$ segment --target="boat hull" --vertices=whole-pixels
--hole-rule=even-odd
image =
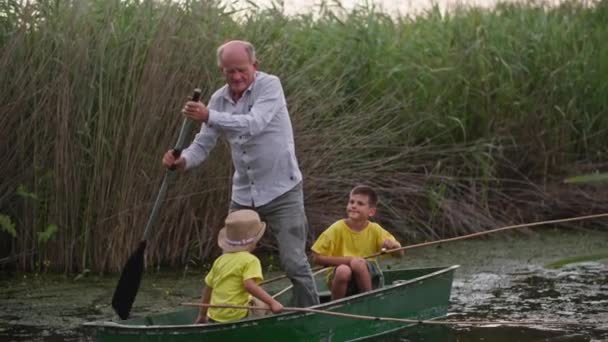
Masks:
[[[412,324],[379,320],[362,320],[318,313],[290,312],[258,318],[251,318],[232,323],[197,325],[192,324],[197,313],[197,308],[161,315],[156,315],[119,322],[93,322],[84,324],[89,331],[90,340],[98,342],[145,342],[240,341],[250,339],[272,341],[355,341],[380,335],[406,328]],[[454,270],[459,266],[450,267],[385,271],[385,287],[376,290],[315,306],[315,309],[358,315],[426,320],[440,318],[447,314]],[[277,299],[288,304],[291,295],[289,291]],[[319,287],[323,287],[321,277]]]

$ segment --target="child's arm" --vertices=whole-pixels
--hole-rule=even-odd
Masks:
[[[312,253],[313,261],[317,264],[321,266],[330,266],[349,265],[353,259],[359,258],[358,257],[344,256],[340,257],[336,256],[328,256],[322,255],[314,252]]]
[[[199,313],[195,321],[195,324],[206,323],[208,322],[207,312],[209,307],[205,307],[201,306],[199,310]],[[213,289],[207,286],[205,286],[202,292],[202,303],[205,304],[209,304],[211,297],[212,291]]]
[[[255,279],[251,278],[243,281],[244,286],[247,291],[252,295],[265,303],[270,306],[272,313],[280,313],[283,309],[283,305],[273,298],[262,288],[256,283]]]
[[[388,250],[392,249],[396,249],[401,247],[401,245],[398,241],[391,239],[385,239],[383,242],[383,243],[382,247],[388,249]],[[392,253],[397,254],[402,257],[403,255],[404,257],[405,251],[403,250],[399,250],[401,251],[394,252]]]

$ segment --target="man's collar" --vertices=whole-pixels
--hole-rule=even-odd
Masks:
[[[254,79],[253,81],[249,86],[243,93],[241,97],[241,98],[247,93],[251,92],[256,82],[260,72],[256,71],[254,75]],[[225,90],[223,93],[223,97],[228,100],[232,102],[236,102],[232,99],[230,87],[227,85],[225,86]]]

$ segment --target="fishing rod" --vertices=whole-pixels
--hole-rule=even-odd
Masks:
[[[533,227],[550,224],[554,224],[598,218],[607,217],[608,213],[604,213],[602,214],[596,214],[560,219],[550,220],[528,223],[507,226],[470,234],[462,236],[427,242],[386,250],[384,249],[377,253],[363,257],[366,258],[371,258],[404,250],[412,249],[461,240],[472,238],[497,232],[515,229]],[[286,278],[286,275],[281,275],[261,282],[260,284],[266,284]],[[316,267],[311,269],[315,275],[321,271],[327,269],[326,267]],[[283,293],[285,289],[280,292]]]
[[[398,251],[411,249],[433,245],[443,243],[456,241],[484,235],[501,231],[513,229],[533,227],[543,225],[576,221],[604,217],[608,216],[607,212],[602,214],[597,214],[561,219],[550,220],[537,222],[514,225],[498,228],[457,237],[422,243],[386,250],[364,257],[367,258],[371,258],[386,254],[393,253]]]

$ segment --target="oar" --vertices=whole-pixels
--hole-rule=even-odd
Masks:
[[[396,252],[398,251],[411,249],[449,242],[467,239],[496,232],[514,229],[538,226],[542,225],[562,223],[604,217],[608,216],[607,212],[602,214],[598,214],[559,219],[544,221],[514,225],[498,228],[457,237],[422,243],[400,247],[394,249],[386,250],[364,257],[365,258],[371,258],[385,254]],[[287,277],[286,274],[268,279],[259,284],[267,284]],[[330,268],[316,267],[311,269],[316,273],[313,274],[321,273],[316,271]],[[280,291],[277,295],[283,293],[292,287],[288,286],[287,288]]]
[[[129,258],[123,269],[112,299],[112,306],[121,319],[127,319],[141,282],[144,265],[144,252],[148,241],[153,231],[153,228],[157,220],[159,209],[166,196],[168,184],[171,183],[175,175],[175,167],[171,167],[166,171],[152,210],[144,230],[143,237],[134,253]],[[184,118],[177,142],[173,151],[173,154],[176,158],[180,156],[181,152],[185,145],[185,141],[192,124],[190,120]],[[199,101],[201,94],[201,89],[195,89],[192,97],[192,101]]]
[[[318,309],[293,307],[284,307],[282,311],[289,312],[295,312],[314,313],[354,319],[364,320],[385,321],[412,324],[456,325],[486,325],[490,324],[497,325],[585,325],[583,326],[598,324],[573,321],[458,321],[436,320],[423,320],[400,318],[352,314],[338,312]],[[219,308],[241,309],[254,310],[263,310],[267,311],[271,308],[239,305],[205,304],[200,303],[182,303],[183,306]]]

